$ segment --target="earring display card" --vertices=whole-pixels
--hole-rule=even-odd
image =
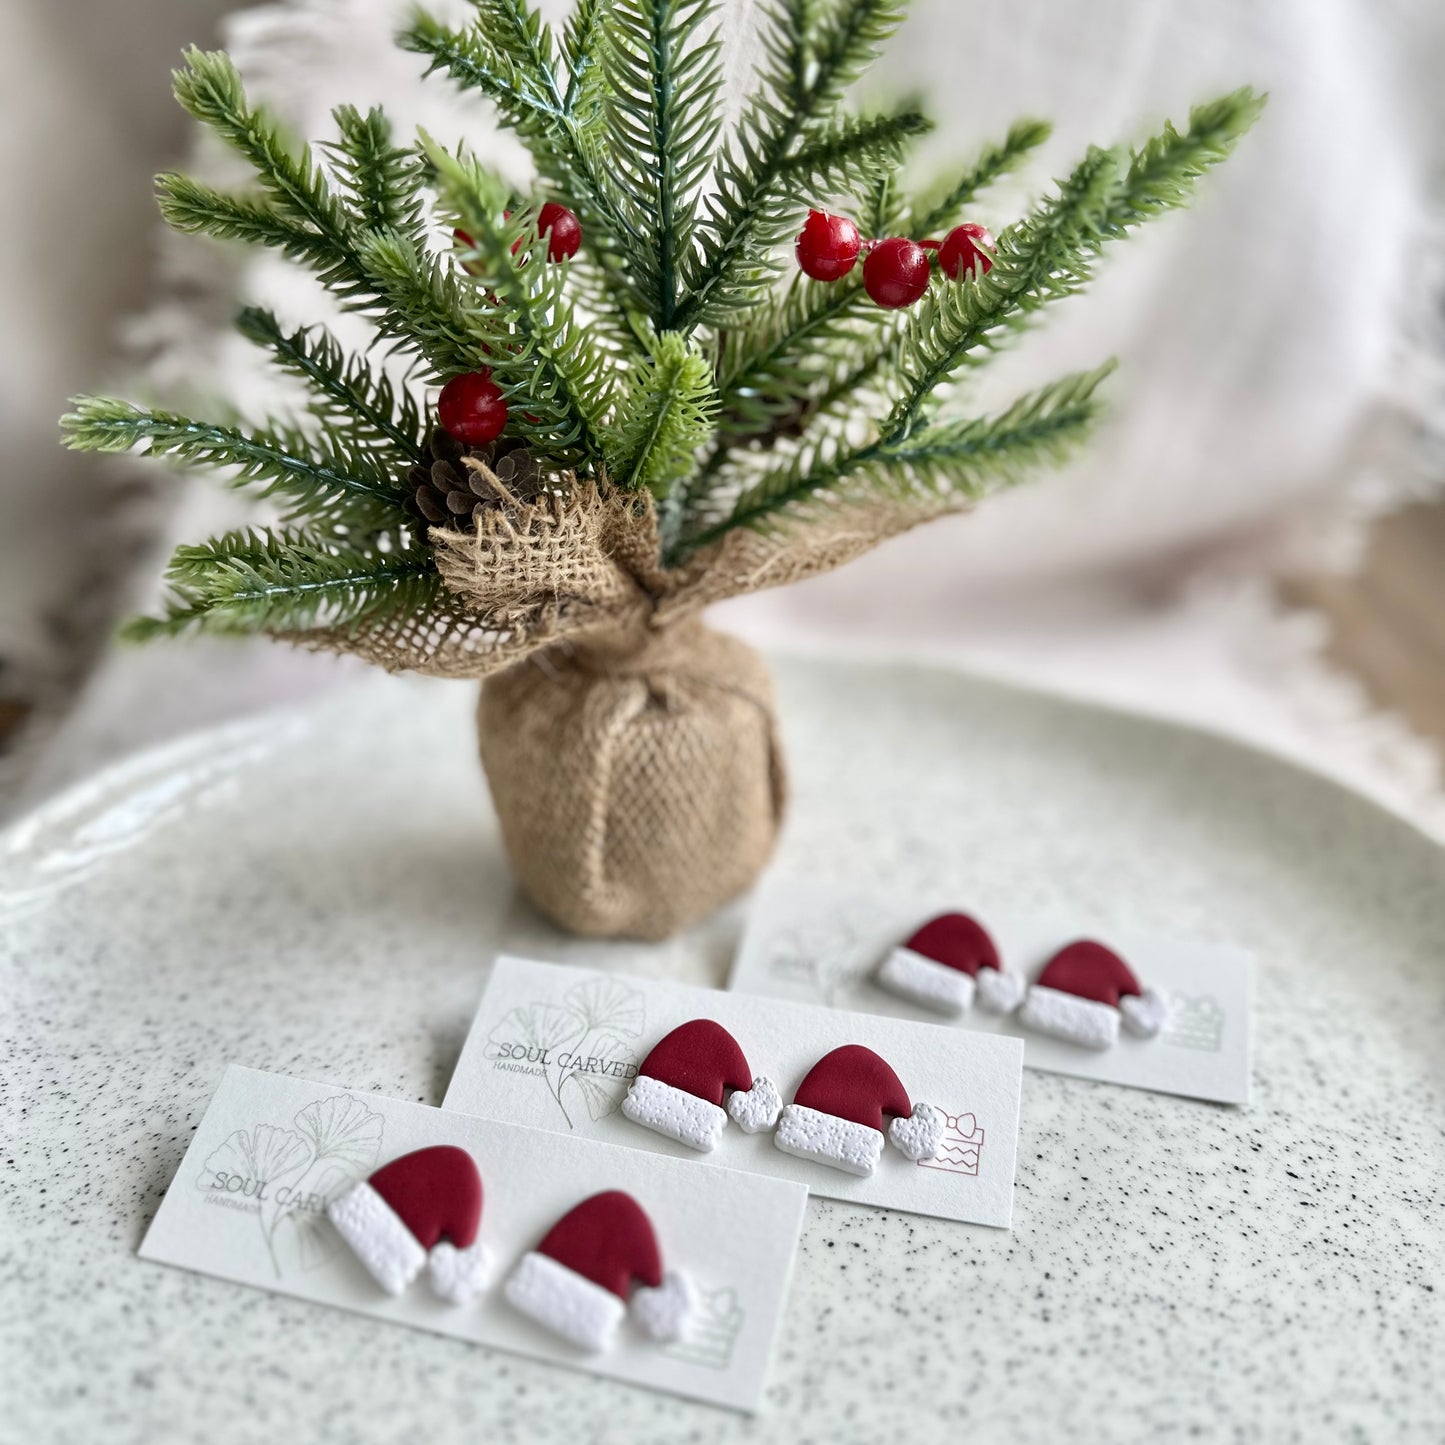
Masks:
[[[699,1167],[711,1163],[803,1183],[816,1195],[1004,1228],[1010,1226],[1023,1050],[1017,1040],[965,1034],[932,1024],[837,1012],[823,1008],[503,956],[496,962],[442,1107],[680,1158]],[[706,1155],[625,1118],[620,1107],[652,1046],[679,1025],[698,1018],[714,1020],[738,1041],[753,1072],[773,1080],[787,1105],[814,1064],[841,1045],[864,1045],[892,1067],[913,1102],[931,1103],[945,1115],[944,1140],[936,1158],[914,1163],[891,1143],[883,1148],[873,1173],[863,1178],[777,1148],[770,1130],[749,1134],[730,1121]]]
[[[795,1184],[535,1130],[235,1066],[227,1069],[139,1251],[144,1258],[742,1411],[759,1407],[769,1353],[782,1312],[807,1195]],[[625,1319],[605,1353],[583,1354],[533,1322],[504,1299],[503,1283],[556,1220],[592,1193],[623,1189],[640,1203],[652,1223],[665,1267],[685,1274],[693,1288],[693,1309],[681,1338],[662,1344]],[[450,1306],[432,1291],[424,1274],[397,1297],[387,1296],[346,1247],[326,1216],[326,1205],[387,1161],[439,1143],[469,1151],[481,1173],[484,1195],[480,1237],[495,1269],[485,1293],[467,1306]]]
[[[1244,1106],[1249,1100],[1254,960],[1250,954],[1231,946],[1178,940],[1130,930],[1091,929],[1087,920],[1010,915],[973,907],[973,899],[936,896],[870,896],[866,890],[776,878],[767,881],[756,892],[728,988],[744,993],[916,1020],[930,1019],[957,1030],[1023,1039],[1025,1067],[1204,1100]],[[1057,949],[1078,938],[1097,938],[1124,957],[1143,985],[1164,995],[1167,1020],[1155,1038],[1136,1038],[1123,1031],[1112,1047],[1097,1051],[1028,1030],[1015,1016],[991,1013],[977,1003],[950,1019],[879,987],[871,975],[880,962],[929,917],[951,910],[967,911],[989,930],[1006,968],[1030,983]]]

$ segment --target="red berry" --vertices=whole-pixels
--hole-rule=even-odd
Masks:
[[[875,245],[864,261],[864,283],[869,296],[881,307],[896,309],[912,305],[923,295],[929,284],[930,271],[927,253],[919,244],[907,238],[889,238]]]
[[[818,281],[836,281],[849,273],[855,264],[861,244],[858,228],[853,221],[845,217],[811,209],[795,248],[798,264],[806,275]]]
[[[485,368],[480,371],[455,376],[444,385],[438,399],[438,416],[442,427],[465,445],[480,446],[495,440],[505,428],[508,418],[508,408],[500,389],[492,380],[490,370]]]
[[[957,279],[962,271],[972,271],[976,278],[986,274],[993,267],[992,252],[995,246],[995,240],[985,227],[976,223],[964,223],[950,231],[943,241],[938,252],[940,268],[950,279]]]
[[[575,255],[581,243],[582,231],[578,218],[570,209],[558,203],[546,203],[541,209],[538,219],[538,233],[549,236],[548,259],[554,263],[569,259]]]

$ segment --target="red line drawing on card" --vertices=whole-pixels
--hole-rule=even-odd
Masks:
[[[971,1113],[945,1114],[946,1125],[941,1146],[937,1157],[918,1161],[918,1166],[974,1177],[979,1173],[981,1153],[985,1138],[985,1131],[978,1126],[975,1115]]]

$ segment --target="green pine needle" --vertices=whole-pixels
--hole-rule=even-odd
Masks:
[[[599,31],[603,125],[599,141],[605,152],[621,224],[638,242],[632,249],[634,281],[644,296],[653,325],[660,331],[672,328],[679,303],[680,270],[691,248],[701,188],[712,171],[721,123],[720,95],[722,73],[716,28],[717,0],[611,0],[601,15]]]
[[[420,155],[416,148],[394,146],[390,123],[379,107],[364,114],[346,104],[332,112],[342,139],[323,148],[334,163],[339,182],[350,201],[355,222],[366,231],[394,230],[419,239],[423,220],[422,185],[424,178]]]
[[[902,496],[930,492],[968,505],[999,489],[1019,484],[1039,466],[1062,462],[1081,444],[1100,413],[1094,390],[1114,368],[1112,361],[1095,371],[1070,376],[1023,397],[998,416],[941,423],[904,437],[886,438],[858,448],[834,443],[801,450],[792,461],[761,476],[739,495],[728,514],[687,538],[675,553],[680,558],[740,525],[765,530],[786,521],[807,520],[809,505],[823,505],[823,500],[857,500],[869,494]]]
[[[287,505],[286,517],[360,533],[373,532],[405,523],[405,490],[382,456],[366,447],[348,444],[344,433],[333,431],[314,438],[280,425],[247,430],[233,426],[205,423],[164,411],[147,411],[111,397],[79,397],[72,404],[75,409],[60,419],[66,445],[78,451],[131,452],[230,471],[229,484],[263,497],[276,496]]]
[[[537,238],[537,208],[522,208],[504,218],[502,183],[471,157],[452,155],[424,136],[424,148],[435,173],[442,209],[472,240],[457,253],[473,275],[449,283],[471,293],[467,316],[493,375],[508,397],[512,428],[552,458],[594,470],[603,453],[598,431],[609,403],[611,373],[617,359],[576,316],[564,298],[569,266],[545,261],[546,242]]]
[[[126,640],[142,642],[189,633],[246,634],[261,632],[294,632],[319,628],[338,629],[355,636],[428,610],[443,588],[427,549],[397,547],[388,551],[344,545],[297,533],[266,533],[248,530],[229,533],[201,544],[178,547],[165,574],[170,588],[161,616],[135,618],[121,632]]]
[[[205,234],[223,241],[272,247],[291,259],[321,269],[334,264],[335,252],[326,242],[311,231],[281,216],[269,202],[255,197],[226,195],[181,174],[165,173],[156,177],[157,198],[163,218],[174,230],[189,234]]]
[[[1002,142],[987,147],[969,169],[931,199],[922,202],[912,211],[907,227],[908,234],[918,239],[939,235],[966,218],[964,211],[978,195],[1025,163],[1033,151],[1047,141],[1052,131],[1051,125],[1044,121],[1028,118],[1015,122]]]
[[[309,148],[286,134],[276,120],[248,104],[239,73],[225,52],[204,52],[193,47],[185,53],[186,66],[172,73],[175,96],[186,111],[213,131],[251,164],[280,214],[309,227],[343,251],[346,246],[344,216]]]
[[[405,386],[396,387],[384,373],[373,369],[364,358],[347,358],[335,338],[323,327],[300,328],[288,335],[271,312],[255,307],[244,309],[237,318],[236,327],[246,338],[271,353],[274,360],[285,371],[306,382],[313,394],[312,411],[323,422],[351,429],[357,442],[392,449],[411,462],[420,463],[425,459],[424,428],[416,400]]]
[[[677,316],[678,329],[737,324],[739,313],[763,300],[777,273],[770,251],[795,231],[813,199],[828,193],[828,176],[798,161],[798,153],[817,138],[818,127],[835,123],[842,96],[902,20],[906,7],[901,0],[841,0],[824,10],[808,0],[772,0],[762,38],[764,59],[737,129],[720,156],[714,193],[705,199],[697,253],[684,275],[688,295]],[[878,171],[887,170],[891,161],[879,159]]]
[[[628,490],[646,489],[662,500],[672,485],[687,473],[696,451],[713,435],[716,394],[711,365],[698,347],[676,332],[658,336],[649,363],[632,371],[626,393],[619,399],[617,414],[608,433],[607,473],[614,484]]]

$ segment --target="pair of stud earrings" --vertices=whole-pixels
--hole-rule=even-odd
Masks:
[[[913,1102],[892,1067],[876,1053],[861,1045],[847,1045],[829,1052],[811,1068],[786,1106],[776,1085],[765,1076],[754,1077],[740,1045],[724,1027],[710,1019],[695,1019],[676,1027],[655,1045],[643,1061],[621,1106],[625,1118],[704,1153],[715,1148],[730,1117],[747,1134],[774,1130],[774,1144],[780,1151],[861,1176],[872,1175],[889,1141],[910,1161],[936,1159],[947,1123],[942,1109],[925,1102]]]
[[[563,1215],[508,1276],[502,1292],[512,1306],[571,1344],[593,1353],[607,1348],[628,1313],[649,1337],[662,1341],[680,1338],[692,1308],[693,1291],[685,1275],[664,1270],[655,1231],[644,1209],[625,1191],[607,1191],[589,1196]],[[469,1303],[486,1290],[491,1274],[490,1253],[479,1238],[484,1194],[480,1174],[470,1154],[455,1145],[424,1148],[390,1162],[333,1200],[326,1209],[332,1224],[378,1285],[389,1294],[399,1295],[426,1269],[434,1292],[453,1306]]]
[[[975,1005],[1002,1016],[1015,1012],[1024,1026],[1090,1048],[1105,1049],[1117,1042],[1121,1026],[1140,1039],[1155,1036],[1167,1021],[1167,1005],[1161,993],[1143,986],[1118,953],[1090,939],[1072,942],[1054,954],[1032,984],[1004,968],[997,946],[984,926],[967,914],[947,913],[931,919],[883,959],[873,977],[886,990],[938,1013],[956,1015]]]

